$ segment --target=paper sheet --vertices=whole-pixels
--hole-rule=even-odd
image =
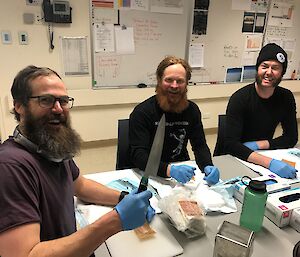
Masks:
[[[189,62],[192,68],[193,67],[204,67],[204,44],[200,43],[192,43],[189,48]]]
[[[104,23],[95,23],[93,27],[94,29],[94,38],[95,52],[114,52],[115,50],[114,46],[115,44],[114,29],[114,25],[112,24],[107,24],[103,22]]]
[[[182,14],[183,12],[183,0],[170,1],[168,0],[152,0],[150,8],[151,12],[167,13],[178,14]]]
[[[259,51],[261,48],[263,36],[259,34],[255,34],[255,35],[250,34],[246,36],[245,45],[244,51]]]
[[[272,26],[287,27],[292,27],[293,25],[294,5],[294,4],[286,2],[281,2],[281,0],[273,0],[272,4],[271,4],[269,16],[268,21],[268,25]]]
[[[118,26],[119,27],[115,27],[115,31],[116,49],[116,53],[119,54],[133,54],[135,53],[134,34],[133,29],[132,27]]]
[[[64,73],[66,76],[75,75],[88,75],[89,73],[88,57],[87,46],[87,37],[61,37],[61,49],[64,68]]]

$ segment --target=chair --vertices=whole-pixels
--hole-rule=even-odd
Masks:
[[[214,151],[213,156],[217,156],[226,154],[224,141],[225,135],[225,131],[226,115],[224,114],[222,114],[218,116],[218,128],[217,139]]]
[[[116,166],[116,170],[131,168],[133,167],[130,160],[129,143],[129,119],[121,119],[119,120],[118,121],[118,140],[117,151]]]

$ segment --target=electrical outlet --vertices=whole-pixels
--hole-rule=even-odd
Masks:
[[[19,31],[18,34],[19,40],[19,44],[22,45],[27,45],[28,43],[28,33],[24,31]]]
[[[35,12],[35,24],[42,25],[44,24],[44,16],[41,12],[37,12],[36,14]]]

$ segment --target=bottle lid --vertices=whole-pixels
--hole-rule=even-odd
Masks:
[[[249,183],[249,188],[254,191],[260,192],[264,192],[262,193],[266,192],[266,184],[262,181],[255,180],[251,180]]]
[[[242,183],[247,186],[252,190],[257,192],[261,192],[263,193],[267,192],[266,189],[266,185],[264,181],[254,180],[253,180],[248,176],[243,176],[241,180]],[[245,178],[251,181],[249,183],[245,183],[244,178],[245,180]]]

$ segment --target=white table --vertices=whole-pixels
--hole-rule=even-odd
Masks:
[[[111,256],[107,248],[106,244],[103,244],[99,246],[94,253],[96,257],[111,257]]]
[[[237,201],[238,212],[227,214],[219,214],[213,215],[211,214],[206,216],[207,230],[204,236],[194,239],[187,239],[185,235],[178,231],[172,226],[170,224],[167,218],[163,214],[159,214],[159,217],[164,223],[171,233],[182,247],[185,250],[181,256],[186,257],[197,257],[202,256],[206,257],[213,256],[215,237],[218,231],[218,227],[222,224],[224,220],[237,224],[239,224],[239,220],[241,208],[241,204]],[[300,234],[290,227],[287,227],[280,229],[268,219],[265,216],[263,223],[263,227],[261,231],[255,235],[255,238],[253,244],[253,250],[252,257],[267,257],[265,256],[279,257],[292,256],[292,251],[294,246],[300,239]],[[258,175],[231,156],[226,155],[212,158],[215,166],[219,167],[221,173],[221,177],[223,180],[231,178],[236,176],[247,175],[251,177],[255,177]],[[140,257],[140,252],[135,255]]]

